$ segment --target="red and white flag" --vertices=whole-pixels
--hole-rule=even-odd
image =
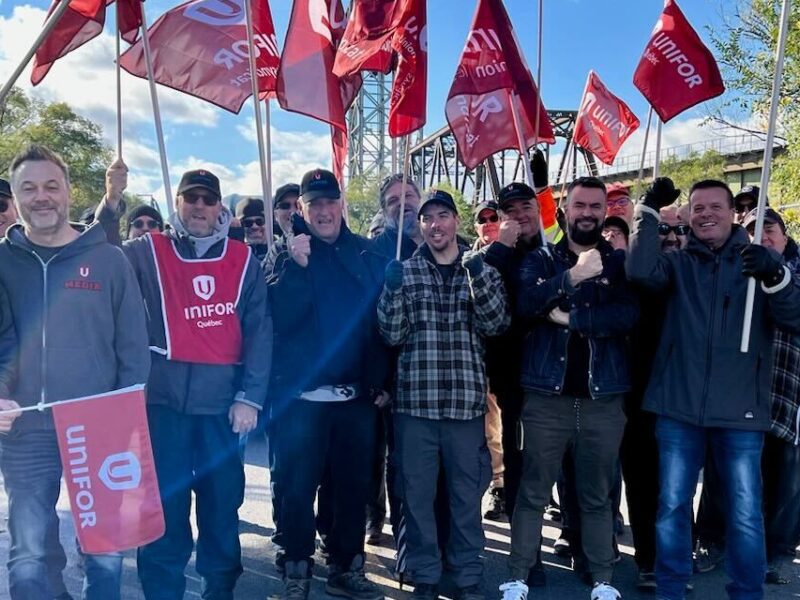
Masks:
[[[714,56],[702,41],[685,17],[674,0],[665,0],[664,10],[657,22],[634,74],[633,83],[647,99],[662,121],[666,122],[682,112],[704,101],[720,95],[726,90]]]
[[[65,401],[52,407],[63,469],[76,530],[81,548],[86,553],[105,553],[121,551],[141,546],[159,538],[164,534],[165,525],[148,427],[143,386],[136,386],[83,399]]]
[[[405,9],[399,25],[392,40],[392,47],[397,57],[397,66],[394,77],[389,109],[389,136],[396,137],[407,135],[421,128],[426,121],[427,59],[427,25],[426,0],[404,0]]]
[[[348,21],[337,50],[333,71],[336,76],[341,77],[363,71],[373,71],[388,72],[392,65],[392,40],[403,16],[406,0],[353,0],[353,7]]]
[[[591,152],[606,164],[612,164],[624,141],[639,127],[640,121],[623,101],[608,90],[593,69],[589,75],[574,127],[573,139],[576,145]]]
[[[522,136],[527,148],[537,142],[553,143],[555,139],[545,108],[542,104],[533,79],[514,34],[512,26],[501,0],[479,0],[470,31],[446,103],[446,116],[457,143],[461,160],[470,169],[474,168],[487,157],[503,149],[519,149],[519,144],[511,109],[512,91],[520,98],[517,104],[522,130]],[[539,110],[539,131],[535,132],[536,110]]]
[[[238,0],[222,3],[210,3],[206,0],[191,0],[163,14],[148,30],[147,35],[150,42],[155,80],[161,84],[205,100],[237,114],[244,103],[252,94],[244,0]],[[260,96],[275,91],[280,54],[269,6],[266,0],[252,0],[254,47]],[[123,54],[120,61],[122,68],[134,75],[143,78],[147,77],[143,45],[141,39]]]
[[[107,4],[111,4],[114,0],[72,0],[58,22],[36,51],[31,76],[32,85],[37,85],[43,80],[56,60],[81,46],[100,34],[104,27]],[[123,38],[131,44],[136,40],[141,23],[141,2],[137,0],[117,0],[120,19],[120,30]],[[59,0],[54,0],[48,12],[48,19],[58,4]]]

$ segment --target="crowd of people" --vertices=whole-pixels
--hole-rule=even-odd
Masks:
[[[32,146],[17,155],[0,187],[0,463],[9,504],[9,589],[12,600],[67,600],[56,507],[62,470],[51,412],[17,410],[146,383],[148,423],[166,526],[164,537],[137,549],[138,577],[147,600],[179,600],[186,594],[186,568],[194,548],[203,599],[231,600],[242,569],[238,511],[246,495],[243,453],[247,436],[267,435],[275,552],[285,600],[307,600],[318,554],[327,560],[326,593],[358,600],[381,600],[385,593],[365,573],[365,545],[390,543],[383,526],[388,518],[397,552],[397,572],[419,600],[436,600],[444,576],[457,588],[457,600],[525,600],[547,581],[541,558],[543,514],[559,516],[562,530],[553,547],[586,583],[591,600],[621,599],[613,583],[622,492],[626,494],[640,589],[653,589],[660,600],[681,600],[692,586],[692,573],[713,570],[724,558],[730,599],[762,599],[764,583],[786,583],[784,571],[800,539],[800,256],[782,215],[771,207],[757,215],[758,188],[745,187],[735,195],[723,181],[703,180],[692,185],[683,204],[671,179],[657,178],[636,203],[625,186],[583,176],[571,182],[557,209],[541,151],[532,156],[533,187],[514,181],[466,215],[441,188],[423,191],[400,175],[388,176],[379,189],[380,210],[362,238],[345,221],[340,183],[331,172],[318,168],[277,189],[272,200],[275,224],[267,222],[262,199],[244,198],[231,210],[224,206],[218,177],[203,168],[183,174],[169,219],[152,206],[125,207],[128,168],[119,158],[107,170],[105,196],[79,223],[70,222],[70,171],[61,157],[46,147]],[[484,518],[511,522],[507,578],[496,593],[483,586]],[[120,598],[122,554],[84,554],[84,599]],[[748,352],[739,350],[749,280],[757,280]],[[458,233],[464,219],[472,219],[478,238],[471,242]],[[692,501],[703,469],[703,494],[697,516]],[[762,243],[750,243],[759,215],[764,218]],[[196,542],[189,522],[193,495],[197,522]]]

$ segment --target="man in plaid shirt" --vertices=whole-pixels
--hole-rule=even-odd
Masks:
[[[444,473],[451,516],[451,530],[444,553],[459,591],[458,600],[474,600],[484,598],[480,588],[483,571],[480,555],[485,542],[481,524],[481,499],[493,474],[484,429],[487,389],[484,362],[484,337],[501,334],[511,321],[506,296],[498,271],[484,264],[481,256],[459,247],[456,236],[459,220],[455,203],[448,193],[433,189],[423,201],[418,212],[424,243],[406,263],[390,262],[386,269],[386,283],[378,305],[379,329],[387,343],[399,349],[394,417],[398,486],[403,501],[407,527],[408,569],[415,584],[414,597],[435,600],[442,569],[434,512],[434,501],[440,468]]]

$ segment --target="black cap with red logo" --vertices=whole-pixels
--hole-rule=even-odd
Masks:
[[[218,177],[209,171],[201,169],[184,172],[177,190],[178,195],[195,188],[204,188],[214,193],[221,198],[220,183]]]
[[[304,201],[311,201],[318,198],[324,197],[334,199],[340,199],[341,193],[338,181],[332,172],[322,169],[316,169],[306,173],[302,179],[300,187],[300,194]]]

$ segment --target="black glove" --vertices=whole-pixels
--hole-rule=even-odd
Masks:
[[[672,179],[665,177],[659,177],[648,188],[641,201],[644,205],[657,211],[674,203],[681,194],[681,190],[675,188]]]
[[[536,148],[530,161],[533,179],[533,187],[537,189],[547,187],[548,185],[548,167],[543,152]]]
[[[742,274],[747,277],[752,277],[770,287],[780,283],[784,276],[784,267],[777,255],[762,245],[750,244],[741,251],[742,263]]]
[[[484,263],[481,254],[478,252],[472,251],[468,251],[463,254],[461,262],[463,267],[466,269],[470,277],[475,277],[481,274],[484,268]]]
[[[401,262],[396,260],[392,260],[387,265],[385,269],[385,286],[391,291],[396,291],[402,288],[403,282],[403,266]]]

